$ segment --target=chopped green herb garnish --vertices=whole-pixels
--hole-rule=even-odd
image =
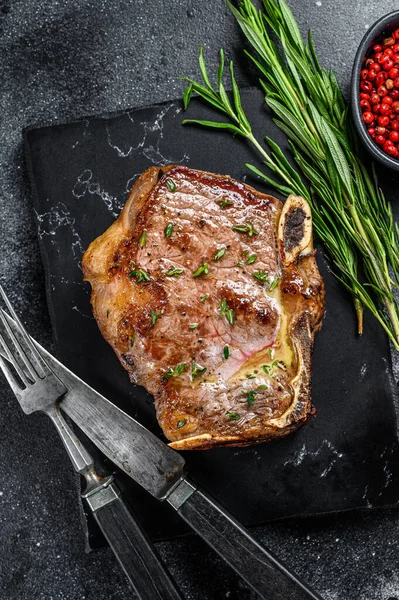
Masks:
[[[268,386],[266,385],[262,385],[258,386],[257,390],[261,391],[269,389],[268,388]]]
[[[169,222],[166,227],[164,231],[165,235],[166,238],[170,238],[172,234],[173,230],[173,223],[171,222]]]
[[[175,192],[176,188],[176,186],[173,180],[171,179],[167,179],[166,182],[167,186],[171,192]]]
[[[251,255],[251,256],[247,258],[246,263],[246,264],[250,265],[248,264],[252,264],[257,260],[257,256],[258,255],[255,254]]]
[[[184,269],[177,269],[173,266],[171,266],[165,274],[167,276],[178,278],[180,277],[180,276],[184,271]]]
[[[247,375],[247,379],[256,379],[256,375],[252,374],[248,374],[250,375]]]
[[[262,367],[261,367],[266,374],[270,375],[273,369],[277,367],[278,368],[285,371],[287,369],[285,364],[284,363],[284,362],[278,360],[274,360],[271,365],[262,365]]]
[[[227,249],[225,248],[221,248],[214,256],[214,261],[218,261],[219,260],[223,257],[226,252]]]
[[[245,257],[249,254],[249,250],[245,250],[243,253],[244,258]]]
[[[234,226],[231,228],[234,230],[243,233],[247,233],[249,237],[252,237],[252,235],[258,235],[259,231],[258,233],[253,227],[251,223],[245,223],[247,224],[240,226],[242,225]]]
[[[247,397],[248,404],[251,406],[253,406],[255,401],[255,396],[257,393],[257,391],[255,390],[253,390],[246,393]]]
[[[254,271],[253,274],[254,277],[260,281],[268,281],[267,276],[268,278],[268,273],[261,269],[257,270],[259,271]]]
[[[239,262],[235,265],[242,268],[244,267],[244,264],[240,262]]]
[[[270,359],[273,359],[274,354],[274,350],[273,348],[269,348],[268,351],[268,352]]]
[[[180,419],[177,423],[176,428],[179,429],[183,427],[187,422],[188,421],[184,418],[182,419]]]
[[[147,239],[147,233],[145,229],[144,229],[139,239],[138,245],[139,243],[140,248],[143,248],[146,243]]]
[[[130,346],[132,347],[134,346],[135,338],[136,337],[132,336],[130,338]]]
[[[231,420],[236,420],[240,419],[240,415],[238,413],[230,412],[232,411],[227,411],[226,414]]]
[[[209,297],[209,294],[206,294],[200,297],[201,302],[202,302],[206,301]]]
[[[279,278],[277,278],[275,279],[271,282],[269,287],[270,291],[273,291],[277,286],[279,282]]]
[[[230,355],[230,351],[228,346],[225,346],[223,350],[223,353],[224,359],[228,360],[226,359],[228,359]]]
[[[165,373],[163,374],[162,379],[163,379],[180,376],[184,371],[186,368],[186,363],[180,363],[182,364],[178,364],[175,368],[169,366],[169,370]]]
[[[193,323],[189,325],[189,329],[193,329],[191,330],[198,328],[198,323]]]
[[[235,316],[233,310],[228,307],[226,299],[223,298],[220,307],[221,314],[225,316],[228,322],[232,325],[234,324]]]
[[[209,272],[209,270],[208,265],[206,261],[203,261],[202,263],[193,274],[192,277],[197,277],[203,274],[207,275]]]
[[[156,313],[151,309],[150,308],[151,322],[151,326],[153,327],[158,319],[161,315],[161,313],[158,314]]]
[[[220,204],[220,205],[223,210],[226,206],[232,206],[233,204],[233,203],[229,201],[225,198],[221,199],[215,201]]]
[[[132,269],[133,270],[129,273],[129,277],[136,277],[136,283],[140,283],[144,281],[150,281],[150,276],[147,271],[146,271],[142,269],[135,269],[135,267],[133,263],[131,267]]]
[[[206,367],[202,367],[198,365],[193,361],[191,364],[192,378],[193,380],[197,377],[204,374],[207,370],[207,368]]]

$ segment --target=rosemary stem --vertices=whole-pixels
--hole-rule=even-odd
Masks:
[[[363,333],[363,320],[364,308],[362,303],[358,298],[354,297],[354,304],[356,312],[357,320],[357,331],[358,335],[362,335]]]
[[[247,136],[248,140],[253,144],[268,163],[272,165],[275,170],[284,181],[290,185],[293,183],[280,168],[273,160],[263,147],[253,135],[252,133]]]

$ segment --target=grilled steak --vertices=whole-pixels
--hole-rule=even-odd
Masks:
[[[311,356],[314,333],[320,328],[324,307],[324,287],[314,256],[310,207],[303,198],[290,196],[284,205],[278,200],[230,178],[178,166],[148,169],[137,181],[119,218],[105,233],[92,242],[83,259],[84,277],[91,283],[94,314],[103,335],[113,348],[134,383],[142,385],[154,396],[157,417],[165,435],[176,449],[201,449],[252,444],[287,435],[304,423],[312,412],[310,389],[311,377]]]

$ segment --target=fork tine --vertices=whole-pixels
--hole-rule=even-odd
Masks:
[[[27,346],[28,346],[31,353],[32,358],[36,359],[32,365],[36,370],[39,377],[43,377],[47,374],[49,370],[44,360],[32,342],[30,337],[19,318],[12,306],[2,286],[0,284],[0,293],[18,328],[18,330]],[[19,343],[22,353],[26,355],[22,350]],[[1,310],[2,314],[5,311]]]
[[[8,345],[3,335],[0,332],[0,342],[6,356],[4,357],[11,363],[21,379],[26,386],[31,385],[26,375],[15,358]],[[3,353],[0,354],[0,364],[5,376],[13,389],[17,386],[20,391],[22,389],[17,383],[13,375],[7,365],[3,357]]]
[[[34,382],[38,378],[38,374],[35,370],[28,357],[22,348],[6,320],[3,314],[2,309],[0,312],[0,320],[3,325],[8,336],[13,345],[20,356],[28,372],[28,374]],[[15,351],[11,352],[10,346],[6,344],[4,336],[0,334],[0,338],[2,342],[3,346],[5,346],[9,361],[11,355],[13,365],[17,371],[18,362],[15,358]]]

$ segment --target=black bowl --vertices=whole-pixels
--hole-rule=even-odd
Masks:
[[[382,164],[395,170],[399,170],[399,160],[392,158],[380,149],[370,136],[362,119],[362,113],[359,105],[360,77],[363,61],[375,44],[385,37],[389,36],[393,30],[399,28],[399,10],[386,15],[377,21],[367,32],[361,42],[356,55],[352,71],[351,88],[351,105],[353,118],[356,129],[364,145],[374,158]]]

